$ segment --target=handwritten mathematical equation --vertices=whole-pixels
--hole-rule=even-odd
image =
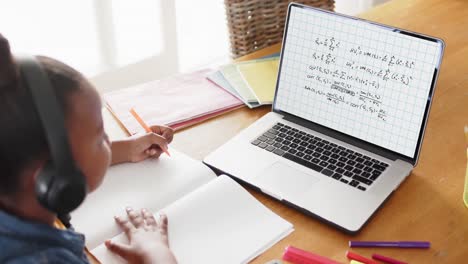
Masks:
[[[346,62],[346,66],[351,69],[365,72],[371,75],[383,80],[384,81],[386,81],[390,79],[397,81],[399,81],[404,84],[404,85],[409,86],[410,81],[413,80],[413,77],[408,75],[395,72],[393,72],[389,69],[384,70],[380,69],[376,69],[372,67],[369,66],[356,64],[353,60],[352,62]]]
[[[314,60],[321,61],[328,65],[330,64],[334,64],[336,61],[336,56],[334,56],[330,53],[325,54],[321,54],[317,52],[314,52],[312,55],[312,57]]]
[[[384,54],[363,50],[360,46],[348,48],[349,53],[358,56],[370,58],[384,62],[388,68],[376,68],[365,64],[361,64],[352,59],[351,60],[347,59],[344,62],[345,66],[356,73],[361,72],[386,82],[390,80],[398,81],[407,86],[409,86],[414,77],[411,74],[398,72],[396,67],[402,67],[405,69],[411,70],[415,68],[416,63],[412,60],[398,58],[394,55]],[[316,45],[326,47],[331,52],[325,53],[314,51],[310,57],[315,61],[324,63],[327,65],[335,65],[339,59],[336,55],[332,54],[337,49],[341,46],[341,42],[336,40],[334,37],[317,37],[314,42]],[[362,76],[362,74],[355,74],[353,77],[350,72],[341,71],[338,75],[338,70],[336,70],[332,77],[334,78],[341,77],[341,79],[345,80],[343,74],[346,74],[346,80],[353,80],[362,85],[363,84],[369,85],[369,81],[374,87],[378,88],[380,84],[370,80],[369,78],[356,76],[358,75]],[[328,70],[334,70],[329,68]]]
[[[344,88],[334,84],[330,87],[332,91],[325,91],[306,85],[305,84],[304,89],[317,95],[322,97],[329,102],[336,104],[344,104],[350,106],[351,108],[358,109],[367,113],[375,116],[382,121],[385,122],[387,121],[387,115],[386,110],[383,109],[381,99],[379,95],[370,93],[370,92],[361,91],[357,94],[353,91]],[[353,100],[353,97],[357,97],[359,100]]]
[[[354,47],[349,50],[349,52],[356,55],[360,55],[382,61],[383,62],[388,62],[387,66],[389,67],[396,66],[402,66],[411,69],[415,68],[415,61],[411,60],[400,59],[393,55],[392,56],[385,54],[387,55],[376,54],[378,53],[368,51],[364,51],[359,45],[358,47]]]
[[[326,85],[336,85],[342,87],[347,87],[345,88],[351,89],[352,87],[351,85],[342,81],[335,81],[325,77],[318,75],[309,74],[308,73],[307,78]]]
[[[336,40],[334,37],[328,38],[323,38],[317,37],[314,42],[315,44],[319,46],[323,46],[327,48],[331,51],[333,51],[341,46],[341,42]]]
[[[312,79],[317,79],[318,72],[332,78],[337,78],[343,81],[352,81],[359,85],[363,85],[375,88],[375,89],[379,89],[380,85],[378,81],[369,79],[354,75],[350,74],[346,71],[324,67],[316,65],[310,65],[309,70],[313,73],[308,73],[305,78]],[[334,80],[330,80],[323,84],[331,84]],[[320,76],[322,79],[327,77]]]

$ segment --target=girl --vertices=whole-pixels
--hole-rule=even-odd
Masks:
[[[36,197],[35,189],[35,178],[42,169],[48,158],[48,149],[44,131],[30,95],[21,82],[18,66],[13,57],[7,40],[0,34],[0,121],[1,125],[0,134],[0,263],[89,263],[84,250],[84,236],[71,230],[61,230],[54,227],[55,214],[41,206]],[[67,132],[73,158],[85,176],[89,191],[95,190],[100,184],[109,165],[124,162],[136,162],[149,158],[158,158],[162,148],[172,141],[173,132],[170,128],[162,126],[152,126],[153,132],[142,136],[111,143],[104,131],[101,113],[101,101],[94,87],[79,73],[65,64],[47,57],[36,57],[49,78],[58,101],[64,113]],[[175,263],[176,261],[168,246],[167,219],[164,215],[158,223],[147,210],[137,211],[127,207],[128,220],[116,217],[116,221],[129,238],[129,245],[106,242],[108,249],[132,263]]]

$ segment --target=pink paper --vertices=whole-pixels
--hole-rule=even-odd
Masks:
[[[185,74],[183,74],[165,79],[146,83],[117,91],[105,94],[104,97],[109,108],[125,127],[131,135],[144,130],[128,111],[133,107],[136,111],[148,125],[159,125],[163,124],[177,128],[185,127],[198,121],[204,121],[213,114],[214,116],[226,110],[231,110],[243,104],[240,100],[225,91],[206,79],[206,75],[212,72],[212,70],[207,69]],[[207,118],[200,118],[206,115]]]

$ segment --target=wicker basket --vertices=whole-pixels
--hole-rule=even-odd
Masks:
[[[230,36],[232,58],[236,58],[248,54],[262,48],[278,43],[282,41],[285,18],[288,4],[293,1],[288,0],[224,0]],[[294,1],[295,2],[324,9],[334,11],[334,0],[304,0],[302,1]]]

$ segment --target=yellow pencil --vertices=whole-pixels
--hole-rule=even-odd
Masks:
[[[143,120],[137,113],[133,107],[132,109],[131,107],[130,112],[132,115],[137,121],[145,130],[148,133],[152,133],[152,131],[151,129]],[[165,147],[161,146],[160,146],[163,151],[164,152],[169,156],[171,156],[169,152]]]

